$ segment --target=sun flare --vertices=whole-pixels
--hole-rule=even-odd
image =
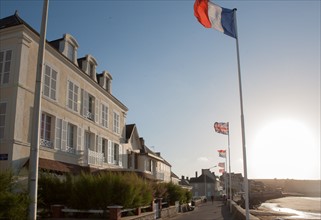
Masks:
[[[295,178],[299,179],[308,178],[310,174],[315,173],[320,162],[318,160],[319,150],[311,132],[304,124],[296,120],[290,119],[279,119],[271,122],[267,124],[260,130],[258,132],[255,139],[251,159],[252,164],[250,168],[251,172],[254,176],[258,176],[270,178]]]

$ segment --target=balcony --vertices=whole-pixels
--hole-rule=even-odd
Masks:
[[[48,148],[53,148],[53,142],[49,140],[41,139],[40,140],[40,146]]]
[[[105,159],[103,153],[96,152],[89,149],[88,150],[88,164],[99,166],[103,166],[104,160]]]
[[[93,121],[94,119],[94,114],[91,112],[88,111],[84,113],[84,117],[86,117],[88,119]]]

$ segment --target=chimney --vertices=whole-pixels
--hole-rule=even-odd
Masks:
[[[182,175],[182,179],[183,181],[185,177]]]
[[[189,177],[186,177],[186,180],[189,181]]]
[[[195,177],[198,178],[198,172],[196,170],[195,175]]]
[[[145,146],[145,142],[143,138],[141,137],[140,136],[140,141],[142,146]]]

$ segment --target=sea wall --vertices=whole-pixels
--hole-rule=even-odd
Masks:
[[[234,220],[246,220],[246,212],[242,207],[238,205],[233,201],[229,200],[228,202],[228,206],[230,206],[230,201],[231,203],[231,208],[232,208],[231,212]],[[250,220],[260,220],[260,219],[250,214],[249,213]]]

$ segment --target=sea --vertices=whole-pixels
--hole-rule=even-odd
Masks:
[[[271,211],[290,214],[289,216],[283,216],[277,219],[307,219],[312,220],[317,219],[321,219],[321,198],[319,197],[282,197],[284,198],[280,198],[266,201],[264,204],[263,202],[259,208],[260,209],[267,210],[271,210]]]

